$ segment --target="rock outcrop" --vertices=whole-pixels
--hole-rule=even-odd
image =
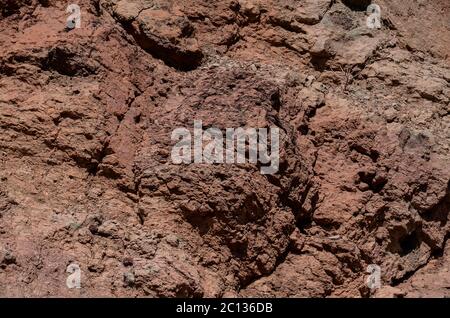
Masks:
[[[448,263],[450,223],[450,99],[449,28],[450,10],[447,1],[420,2],[380,1],[382,29],[369,29],[366,24],[368,1],[185,0],[80,0],[81,28],[67,29],[66,1],[55,0],[5,1],[0,4],[0,271],[0,296],[290,297],[383,297],[450,296]],[[175,164],[171,161],[172,131],[180,127],[191,129],[195,120],[201,120],[205,128],[276,127],[280,132],[280,168],[275,175],[263,175],[256,164]],[[68,289],[66,284],[68,264],[79,264],[82,289]],[[368,265],[381,267],[381,288],[371,290],[366,284]]]

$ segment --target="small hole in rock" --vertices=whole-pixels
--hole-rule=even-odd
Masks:
[[[403,256],[408,254],[415,250],[419,245],[420,242],[417,234],[415,230],[413,232],[401,239],[399,242],[401,249],[401,255]]]

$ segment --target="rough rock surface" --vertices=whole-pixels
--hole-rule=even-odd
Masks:
[[[450,296],[449,248],[450,172],[450,9],[448,1],[380,1],[382,29],[367,29],[365,7],[372,1],[294,0],[80,0],[82,28],[66,29],[66,0],[9,0],[0,2],[0,296],[287,297],[405,297]],[[175,165],[170,161],[171,133],[176,127],[193,127],[193,120],[202,120],[205,127],[277,127],[281,128],[280,169],[276,175],[262,175],[255,164],[222,165]],[[81,289],[67,289],[67,265],[77,263],[81,270]],[[369,264],[377,264],[381,270],[381,289],[371,290],[366,283]]]

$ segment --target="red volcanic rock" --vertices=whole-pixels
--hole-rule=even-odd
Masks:
[[[384,297],[449,296],[448,248],[450,196],[450,99],[449,30],[440,27],[450,19],[450,9],[446,0],[423,4],[379,0],[383,25],[378,31],[367,28],[365,8],[371,1],[249,1],[80,0],[81,28],[67,29],[66,2],[57,0],[31,0],[27,1],[3,1],[0,5],[0,284],[0,296],[301,297]],[[197,163],[177,165],[171,160],[172,132],[177,128],[193,129],[195,121],[201,121],[205,131],[209,128],[278,128],[280,133],[279,170],[273,175],[261,174],[261,163],[217,164]],[[68,265],[76,263],[81,271],[81,289],[67,288]],[[370,289],[367,283],[369,265],[380,266],[380,286]]]

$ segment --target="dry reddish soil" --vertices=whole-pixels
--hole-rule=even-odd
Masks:
[[[368,0],[77,0],[81,10],[81,29],[67,29],[67,0],[0,0],[0,296],[237,297],[450,297],[450,213],[450,5],[448,0],[375,0],[381,8],[382,29],[369,29],[366,24]],[[273,175],[263,175],[255,164],[173,164],[171,160],[171,132],[178,127],[193,127],[193,120],[202,120],[205,127],[277,127],[281,130],[280,171]],[[81,266],[81,289],[66,287],[68,264]],[[370,289],[366,283],[370,263],[381,267],[381,288]]]

